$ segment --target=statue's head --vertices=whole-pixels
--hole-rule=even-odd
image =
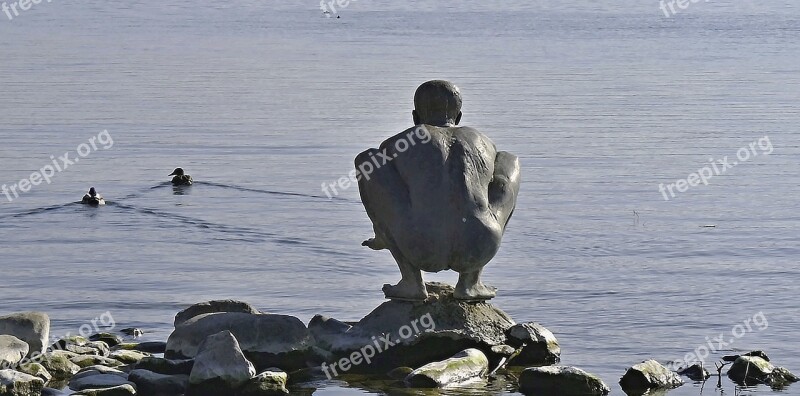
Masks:
[[[424,124],[436,126],[449,126],[458,125],[461,119],[462,98],[459,89],[453,84],[447,81],[441,80],[434,80],[423,83],[416,91],[414,98],[414,102],[415,110],[412,112],[415,125]]]

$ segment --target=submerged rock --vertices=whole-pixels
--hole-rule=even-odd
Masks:
[[[44,381],[41,379],[34,376],[8,369],[0,370],[0,395],[7,396],[39,396],[44,386]]]
[[[90,341],[101,341],[106,343],[110,347],[114,347],[122,343],[123,339],[119,336],[114,334],[103,332],[105,333],[98,333],[91,336],[89,338]]]
[[[529,365],[547,365],[559,363],[561,350],[558,341],[551,331],[537,323],[530,322],[528,323],[520,323],[513,326],[507,332],[509,345],[515,348],[518,348],[525,344],[525,346],[520,354],[509,363],[514,366]]]
[[[735,362],[740,356],[752,356],[759,357],[768,362],[771,360],[765,352],[760,350],[748,352],[740,355],[727,355],[722,357],[723,361],[731,362]]]
[[[133,383],[129,382],[126,378],[115,374],[96,374],[92,375],[89,375],[72,378],[69,382],[69,388],[75,391],[80,391],[88,389],[94,389],[114,387],[127,384],[136,387]]]
[[[238,396],[277,396],[288,395],[289,391],[285,388],[288,378],[287,374],[279,369],[274,368],[264,371],[248,381],[243,387]]]
[[[105,357],[96,355],[80,355],[70,359],[70,361],[82,368],[95,365],[100,365],[110,367],[117,367],[124,366],[125,364],[115,359]]]
[[[704,367],[698,364],[693,365],[682,369],[678,371],[678,374],[686,376],[694,381],[702,381],[709,378],[711,375]]]
[[[673,388],[683,385],[683,381],[678,375],[654,360],[648,360],[635,365],[628,369],[619,382],[623,390],[627,392],[634,393],[653,388]]]
[[[0,368],[5,368],[14,366],[27,356],[29,351],[29,346],[27,343],[16,337],[11,335],[0,335]]]
[[[485,354],[479,350],[472,348],[463,351],[446,360],[427,364],[411,372],[404,380],[407,386],[418,388],[434,388],[463,383],[480,379],[488,374],[489,361]]]
[[[270,367],[278,367],[284,370],[293,370],[305,367],[307,359],[312,355],[313,340],[307,328],[299,319],[291,316],[270,314],[237,313],[213,313],[200,315],[190,319],[175,329],[168,339],[165,357],[169,359],[182,359],[196,357],[200,344],[209,336],[224,331],[230,331],[237,340],[243,352],[259,369]]]
[[[129,373],[128,380],[136,384],[137,388],[137,393],[144,395],[168,394],[173,395],[179,395],[184,393],[188,387],[189,379],[189,375],[166,375],[152,372],[147,370],[135,369]]]
[[[134,367],[136,369],[142,369],[161,374],[172,375],[182,374],[189,375],[193,367],[194,363],[194,359],[178,360],[172,360],[154,357],[146,357],[138,362]]]
[[[29,357],[35,353],[40,354],[44,353],[48,342],[50,329],[50,320],[48,314],[41,312],[24,312],[0,317],[0,334],[13,335],[29,345]]]
[[[156,341],[158,342],[144,342],[136,344],[130,349],[142,352],[158,354],[156,353],[165,353],[166,349],[166,342]]]
[[[151,356],[147,353],[144,353],[135,351],[127,350],[118,350],[111,353],[108,357],[119,361],[126,364],[134,364],[145,358]]]
[[[537,367],[529,368],[523,371],[519,379],[520,391],[527,395],[552,395],[575,396],[602,396],[606,395],[610,392],[610,388],[598,377],[578,368],[563,366],[550,366],[546,367]]]
[[[260,314],[261,312],[249,304],[245,302],[233,300],[213,300],[195,304],[179,312],[176,316],[174,322],[174,327],[178,327],[190,319],[203,314],[225,312],[235,312],[253,314]]]
[[[127,378],[128,375],[124,372],[120,370],[108,367],[98,365],[94,365],[82,369],[70,379],[75,380],[86,377],[91,376],[102,374],[110,374],[117,375],[123,378]]]
[[[334,359],[348,357],[357,352],[364,358],[366,364],[354,365],[353,371],[383,372],[401,366],[418,367],[430,362],[446,359],[466,349],[477,348],[489,355],[493,346],[506,344],[506,331],[515,324],[506,313],[486,302],[467,302],[453,298],[454,287],[441,283],[434,282],[425,284],[430,297],[425,302],[415,302],[394,300],[383,303],[360,321],[352,326],[317,315],[309,325],[309,329],[314,335],[318,347],[330,353]]]
[[[207,337],[199,347],[189,379],[189,387],[186,396],[215,396],[223,394],[232,394],[249,380],[257,374],[253,365],[245,356],[235,336],[229,331],[225,330]]]

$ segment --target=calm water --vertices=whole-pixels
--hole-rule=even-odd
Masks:
[[[94,1],[42,3],[10,20],[0,13],[0,183],[12,185],[62,155],[106,130],[114,142],[98,149],[11,202],[0,195],[0,313],[39,309],[51,314],[54,335],[64,335],[108,310],[120,327],[137,326],[149,331],[147,339],[166,340],[174,313],[191,303],[216,298],[245,299],[265,311],[295,315],[306,321],[318,312],[344,320],[358,319],[383,301],[380,285],[400,279],[389,253],[367,251],[359,243],[373,234],[354,187],[331,201],[319,187],[348,173],[356,153],[411,125],[411,98],[418,83],[438,77],[455,81],[465,94],[464,123],[479,128],[522,159],[524,186],[501,250],[485,272],[486,281],[502,289],[494,302],[519,321],[537,321],[552,329],[562,344],[564,362],[598,374],[621,395],[616,383],[626,367],[645,359],[676,360],[723,332],[728,340],[737,326],[761,312],[769,325],[750,327],[729,349],[765,349],[776,363],[800,373],[796,336],[800,328],[798,303],[799,195],[800,6],[793,0],[699,2],[668,19],[653,1],[451,1],[445,6],[433,1],[360,0],[338,11],[342,19],[324,18],[315,1],[252,1],[200,4],[183,0],[110,2]],[[758,155],[665,202],[658,183],[673,183],[725,156],[735,160],[737,150],[760,138],[774,149],[768,154],[755,145]],[[199,183],[181,195],[164,183],[175,166],[183,166]],[[110,203],[97,211],[73,203],[93,184]],[[360,391],[323,383],[315,395],[354,394]],[[686,385],[669,395],[699,395],[700,385]],[[454,282],[455,274],[437,274],[426,278]],[[720,394],[710,381],[703,394]],[[748,390],[753,394],[772,394],[764,387]],[[725,394],[734,394],[734,385],[725,380]]]

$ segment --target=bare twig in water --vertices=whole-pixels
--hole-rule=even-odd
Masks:
[[[521,347],[514,351],[510,356],[506,358],[502,358],[500,362],[496,368],[489,374],[490,377],[495,375],[498,371],[507,367],[510,362],[520,354],[527,345],[526,343],[523,343]]]

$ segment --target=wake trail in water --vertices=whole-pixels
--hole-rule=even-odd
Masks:
[[[138,191],[124,196],[119,198],[119,200],[124,200],[136,198],[141,196],[151,191],[167,187],[172,183],[167,181]]]
[[[81,203],[79,202],[72,202],[70,203],[62,204],[45,207],[41,207],[18,213],[0,216],[0,220],[8,218],[18,218],[32,215],[36,215],[68,208]]]
[[[338,197],[330,197],[322,195],[318,195],[298,193],[279,191],[258,189],[233,185],[230,185],[218,183],[201,181],[198,181],[193,184],[207,185],[216,187],[232,189],[240,191],[251,192],[266,194],[286,196],[295,196],[309,198],[313,198],[329,200],[334,200],[350,202],[355,202],[354,200]]]

